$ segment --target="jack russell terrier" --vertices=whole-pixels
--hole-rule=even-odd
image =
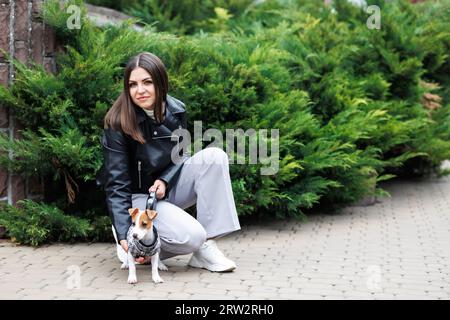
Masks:
[[[133,284],[137,283],[136,269],[135,264],[135,258],[151,256],[152,278],[155,283],[161,283],[165,281],[159,276],[158,269],[165,271],[169,270],[159,258],[160,246],[160,239],[156,229],[153,224],[153,220],[157,217],[157,211],[152,208],[156,208],[156,193],[152,191],[147,202],[146,210],[140,210],[137,208],[130,208],[128,211],[132,218],[132,224],[129,229],[127,235],[128,249],[127,260],[122,264],[121,269],[129,269],[128,283]]]

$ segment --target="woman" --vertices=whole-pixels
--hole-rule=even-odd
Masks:
[[[105,189],[107,206],[113,223],[113,233],[116,240],[119,259],[123,262],[128,249],[126,237],[131,221],[128,209],[134,207],[144,210],[149,192],[156,191],[158,215],[154,222],[159,234],[161,243],[161,261],[174,256],[193,253],[188,265],[217,272],[230,271],[236,269],[236,264],[224,256],[213,239],[240,229],[230,181],[227,154],[219,148],[205,148],[190,158],[189,154],[182,154],[183,162],[172,161],[171,155],[173,148],[179,148],[177,141],[173,141],[173,131],[177,129],[186,129],[186,113],[184,103],[168,95],[168,78],[165,67],[161,60],[153,54],[145,52],[134,56],[126,65],[124,76],[124,90],[105,116],[102,142],[104,153],[104,168],[102,180]],[[197,204],[197,219],[182,210]],[[147,263],[143,258],[138,258],[137,263]]]

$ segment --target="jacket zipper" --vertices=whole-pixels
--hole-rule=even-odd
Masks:
[[[139,188],[141,188],[141,161],[138,161],[138,174],[139,184]]]
[[[168,135],[166,136],[161,136],[157,137],[153,136],[152,139],[157,139],[170,138],[174,137],[179,138],[179,136],[175,135]]]

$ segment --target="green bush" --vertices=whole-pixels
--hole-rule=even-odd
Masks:
[[[209,31],[219,31],[228,29],[227,22],[233,17],[239,17],[254,5],[255,0],[184,0],[180,1],[152,0],[115,1],[105,0],[87,0],[91,4],[104,6],[121,11],[137,18],[142,23],[154,26],[158,32],[171,32],[179,35],[186,34],[192,34],[200,30]]]
[[[19,200],[16,207],[0,203],[0,224],[6,227],[7,233],[14,241],[20,244],[28,244],[37,246],[47,242],[58,241],[72,242],[78,240],[86,240],[90,229],[89,223],[86,219],[82,219],[66,215],[60,210],[51,204],[37,203],[30,200]]]
[[[445,26],[450,14],[449,5],[438,1],[431,6],[412,5],[405,1],[385,3],[382,7],[382,29],[373,31],[366,27],[367,13],[342,1],[334,1],[334,9],[313,1],[284,1],[268,0],[258,4],[248,5],[244,11],[220,22],[206,19],[206,24],[189,30],[190,35],[179,36],[187,31],[175,22],[170,28],[180,28],[177,36],[148,26],[140,33],[130,28],[131,22],[99,29],[84,19],[80,30],[68,31],[65,24],[66,17],[54,2],[46,2],[46,18],[66,45],[66,52],[58,56],[58,75],[46,74],[39,65],[28,68],[17,63],[17,78],[10,91],[0,87],[0,99],[13,110],[24,125],[23,140],[10,141],[4,134],[0,141],[0,151],[13,150],[13,156],[0,156],[0,164],[18,174],[41,174],[48,180],[44,201],[53,203],[67,214],[94,220],[105,215],[104,193],[95,186],[94,178],[102,162],[99,138],[102,130],[102,119],[121,89],[122,67],[129,57],[141,51],[150,51],[162,58],[169,71],[171,94],[185,102],[188,110],[188,127],[192,130],[194,121],[203,120],[203,129],[280,129],[280,161],[278,174],[271,176],[261,176],[261,165],[230,165],[232,184],[239,216],[261,214],[298,217],[320,205],[334,209],[369,195],[387,195],[377,183],[398,176],[404,176],[449,173],[440,169],[441,161],[450,158],[450,107],[448,98],[449,64],[449,36]],[[108,220],[97,220],[99,234],[108,233]],[[444,98],[431,108],[427,98],[435,96]],[[231,11],[224,1],[223,8]]]

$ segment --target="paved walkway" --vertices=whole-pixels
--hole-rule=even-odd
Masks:
[[[152,284],[149,266],[138,266],[138,285],[127,285],[127,271],[120,270],[120,262],[116,259],[114,244],[106,243],[65,245],[58,244],[34,248],[14,245],[7,241],[0,242],[0,299],[450,299],[450,178],[419,181],[396,181],[385,185],[392,196],[368,207],[348,207],[338,215],[319,214],[311,216],[306,222],[289,221],[244,225],[243,230],[219,240],[219,247],[239,265],[235,272],[222,274],[185,267],[190,255],[167,259],[169,271],[160,273],[166,283],[158,285]]]

